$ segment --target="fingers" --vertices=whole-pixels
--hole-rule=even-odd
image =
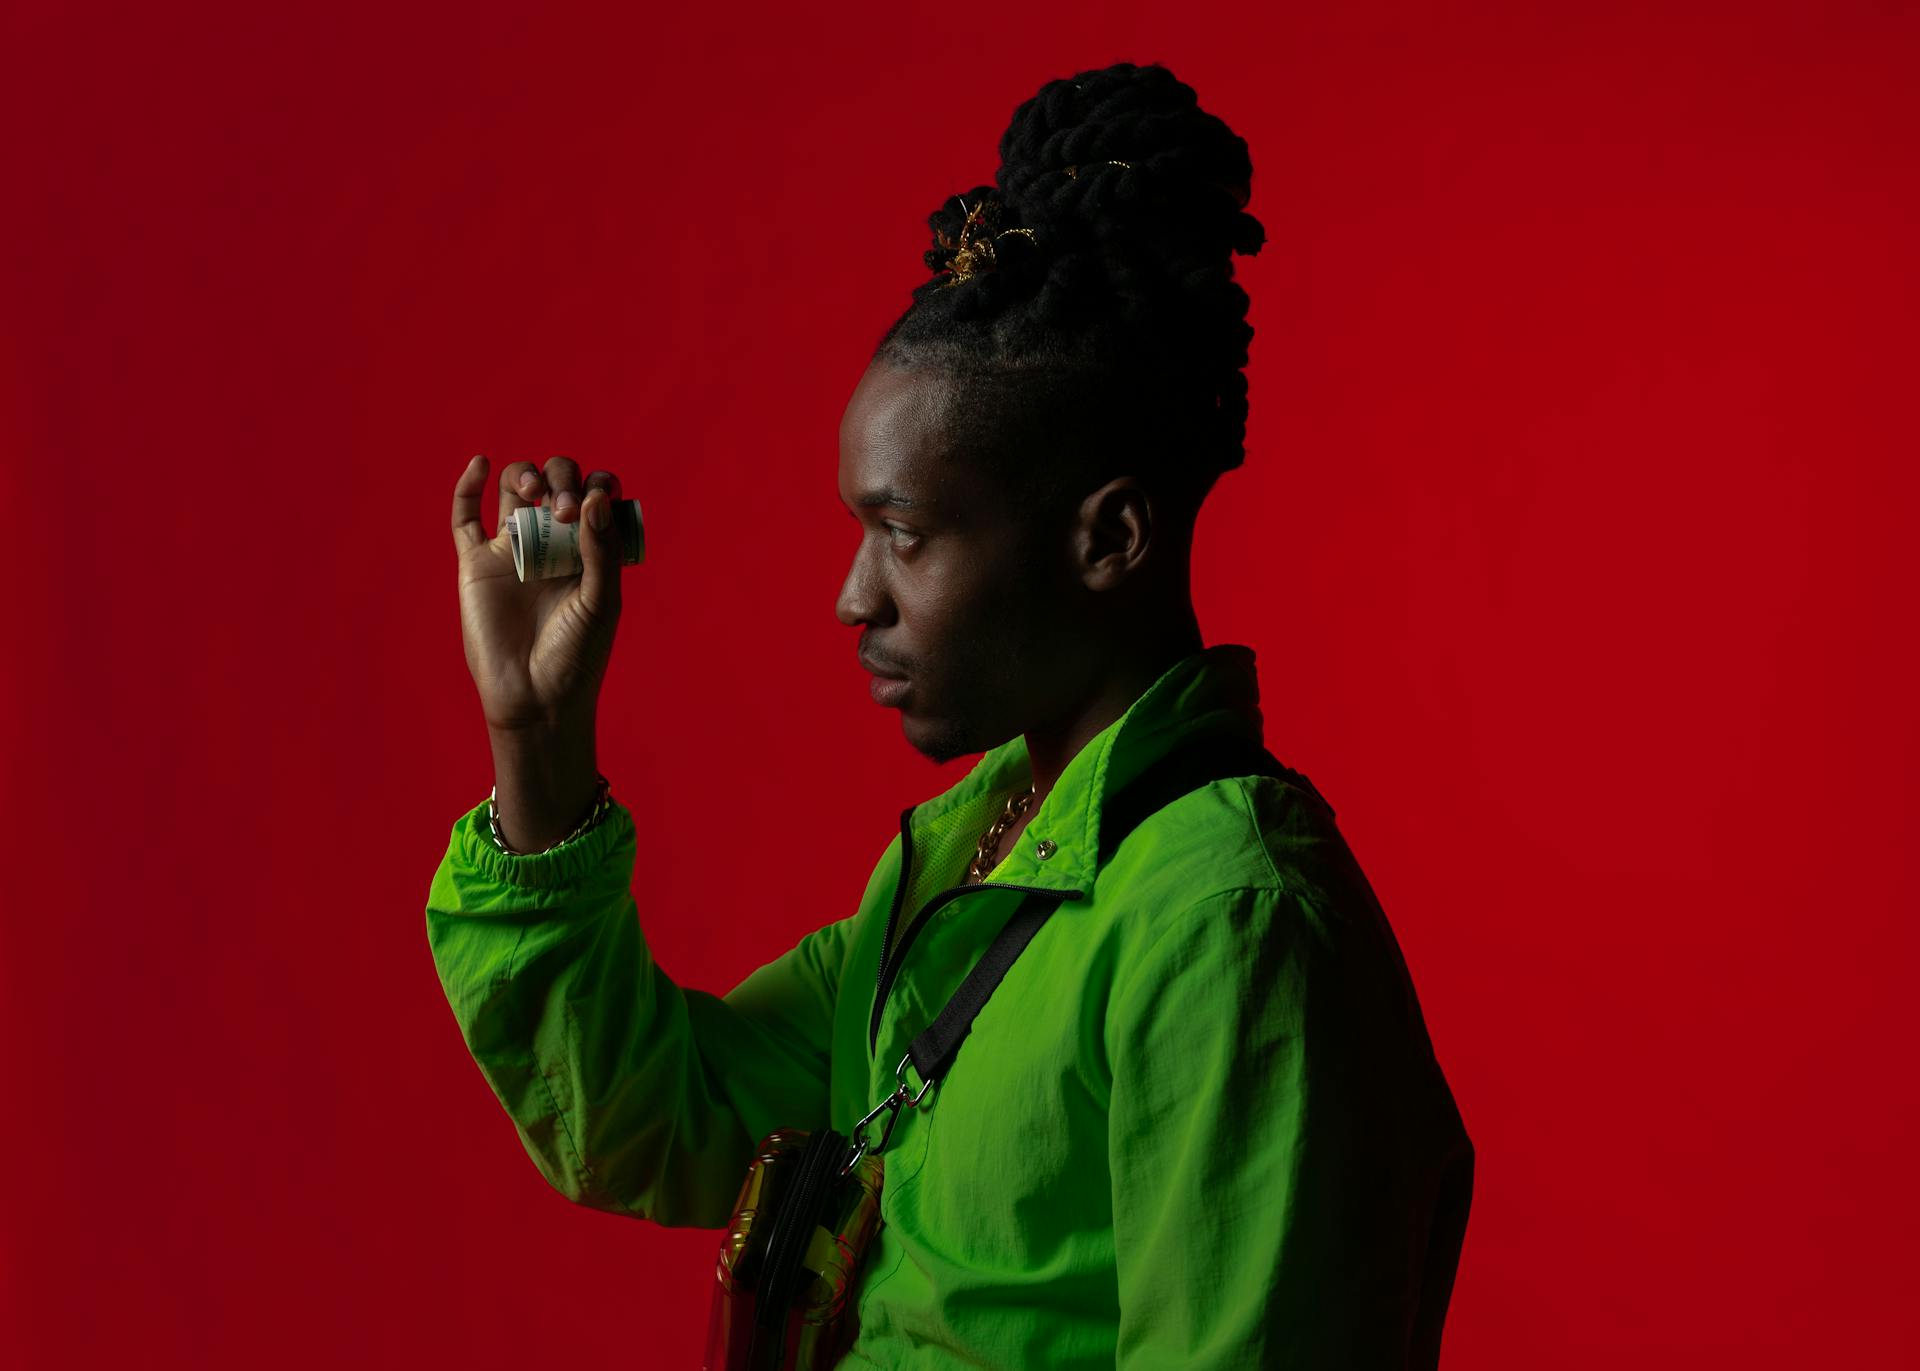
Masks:
[[[469,462],[456,482],[453,493],[452,512],[452,531],[457,551],[464,552],[467,548],[484,544],[488,540],[481,521],[481,494],[484,488],[488,469],[488,458],[477,454]]]
[[[515,461],[500,470],[499,526],[503,531],[513,511],[523,506],[538,504],[543,497],[551,497],[548,502],[557,522],[573,522],[581,517],[583,499],[593,489],[601,489],[614,499],[620,498],[620,481],[616,474],[597,468],[583,482],[577,462],[566,456],[556,456],[548,460],[544,474],[532,461]],[[486,459],[480,456],[461,478],[461,483],[472,482],[472,490],[456,486],[455,537],[464,539],[475,536],[484,541],[485,535],[479,519],[479,493],[485,482]],[[459,502],[470,496],[470,508]],[[461,531],[465,519],[467,531]]]
[[[580,502],[584,494],[578,464],[568,456],[554,456],[546,463],[545,476],[546,484],[551,493],[549,504],[556,522],[571,522],[579,518]]]
[[[602,469],[596,469],[587,475],[583,484],[582,501],[594,488],[603,488],[616,501],[619,497],[619,478],[612,473]]]
[[[512,511],[526,505],[537,504],[544,491],[544,484],[534,463],[524,460],[511,463],[501,469],[498,524],[501,530],[505,529]]]
[[[580,550],[582,567],[580,593],[583,606],[594,617],[618,615],[621,603],[621,564],[619,560],[618,533],[610,519],[610,481],[590,485],[581,511]],[[597,471],[594,476],[611,475]],[[596,523],[606,524],[604,528],[596,527]]]

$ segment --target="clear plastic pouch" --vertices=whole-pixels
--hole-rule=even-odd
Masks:
[[[719,1249],[704,1368],[708,1371],[827,1371],[850,1347],[855,1335],[854,1297],[859,1271],[879,1227],[883,1159],[863,1154],[844,1175],[840,1169],[853,1149],[848,1139],[832,1130],[781,1129],[767,1136],[756,1150]]]

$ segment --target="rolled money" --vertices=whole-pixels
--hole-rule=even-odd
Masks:
[[[513,509],[509,523],[509,534],[516,572],[522,582],[578,575],[582,567],[579,545],[581,519],[565,523],[555,522],[550,507],[526,505]],[[644,530],[639,501],[631,499],[611,501],[608,532],[618,537],[621,565],[635,565],[645,560]]]

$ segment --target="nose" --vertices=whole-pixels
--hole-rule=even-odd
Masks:
[[[836,600],[835,611],[839,621],[848,626],[879,621],[888,602],[883,591],[868,565],[865,553],[866,542],[863,538],[861,550],[857,552]]]

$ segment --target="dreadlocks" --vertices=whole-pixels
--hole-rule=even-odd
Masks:
[[[1247,211],[1252,170],[1246,143],[1218,118],[1199,109],[1194,91],[1161,66],[1123,63],[1047,83],[1017,108],[1001,140],[996,180],[949,198],[927,219],[935,240],[923,258],[932,275],[912,290],[912,303],[879,340],[873,357],[894,366],[942,372],[950,383],[944,427],[949,444],[1020,487],[1030,508],[1044,508],[1116,474],[1135,474],[1191,519],[1219,475],[1242,464],[1247,407],[1248,295],[1233,279],[1232,254],[1255,255],[1265,240],[1263,225]]]

